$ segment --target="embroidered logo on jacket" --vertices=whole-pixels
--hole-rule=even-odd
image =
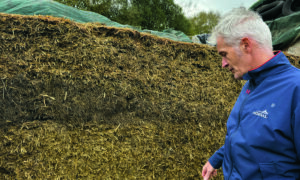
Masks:
[[[259,111],[253,112],[253,114],[264,118],[267,119],[268,118],[268,114],[267,110],[263,110],[265,111]]]

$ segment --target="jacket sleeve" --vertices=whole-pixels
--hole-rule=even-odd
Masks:
[[[213,168],[218,169],[222,166],[224,154],[224,144],[220,149],[215,152],[209,159],[210,160],[208,160],[213,167]]]

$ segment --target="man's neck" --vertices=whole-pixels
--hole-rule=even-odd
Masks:
[[[270,49],[264,49],[258,48],[254,50],[252,56],[253,56],[253,60],[252,69],[254,69],[259,67],[266,63],[268,61],[275,56],[274,55],[274,54],[272,50]]]

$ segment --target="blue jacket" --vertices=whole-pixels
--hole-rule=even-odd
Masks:
[[[212,166],[217,169],[223,166],[223,172],[225,180],[229,179],[258,180],[262,179],[267,180],[273,180],[290,179],[288,180],[300,179],[300,70],[291,65],[288,60],[282,52],[278,52],[275,56],[260,67],[250,71],[242,77],[247,81],[242,90],[232,110],[227,122],[227,132],[224,145],[208,160]]]

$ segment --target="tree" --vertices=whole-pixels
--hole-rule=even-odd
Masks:
[[[70,6],[80,9],[86,10],[90,3],[90,0],[54,0],[61,3]]]
[[[128,6],[127,14],[127,18],[124,22],[132,25],[139,26],[144,29],[158,30],[162,30],[170,28],[177,30],[182,30],[187,29],[178,25],[180,21],[185,21],[185,24],[190,24],[186,17],[185,19],[181,8],[172,1],[174,0],[130,0],[130,6]]]
[[[104,16],[114,21],[116,21],[116,19],[124,20],[124,17],[125,18],[128,11],[129,1],[127,0],[90,0],[91,2],[87,8],[88,12],[89,11],[95,12]],[[118,22],[121,23],[123,22]],[[125,15],[125,17],[123,16]]]
[[[74,7],[80,9],[95,12],[111,19],[112,20],[119,16],[124,11],[122,10],[127,9],[128,1],[126,0],[56,0],[56,1],[66,5]]]
[[[219,13],[209,12],[200,12],[195,16],[189,19],[190,22],[192,27],[191,29],[191,33],[194,35],[199,34],[210,33],[213,28],[214,27],[216,26],[220,18],[220,14]]]
[[[174,21],[172,23],[172,27],[176,30],[182,31],[183,32],[187,35],[192,35],[192,25],[190,21],[181,13],[176,13],[173,20],[170,21]]]

